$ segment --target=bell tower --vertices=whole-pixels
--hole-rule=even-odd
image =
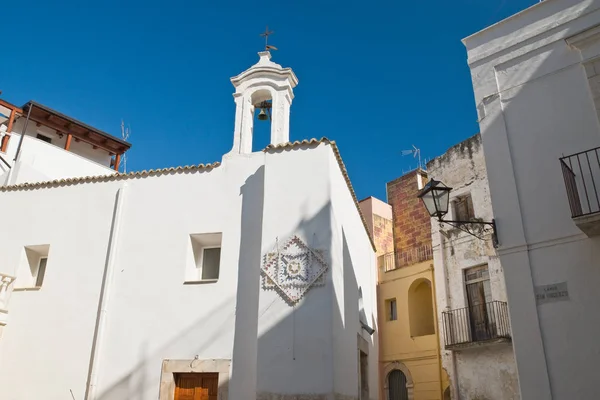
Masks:
[[[269,51],[263,51],[258,53],[260,57],[258,63],[230,80],[235,88],[234,98],[236,106],[233,149],[227,155],[246,154],[252,153],[253,128],[255,111],[259,111],[259,120],[271,120],[271,138],[270,143],[274,145],[289,142],[289,123],[291,103],[294,97],[293,90],[299,81],[291,68],[285,68],[271,61],[271,55]]]

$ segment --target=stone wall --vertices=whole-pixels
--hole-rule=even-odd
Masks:
[[[489,273],[489,285],[492,301],[506,302],[506,293],[503,268],[492,244],[490,232],[481,233],[482,239],[476,238],[447,224],[440,224],[432,219],[435,281],[440,283],[436,285],[436,299],[439,311],[438,318],[442,348],[444,348],[445,326],[440,312],[459,309],[469,306],[464,284],[464,270],[468,268],[487,265]],[[442,365],[448,372],[453,383],[453,392],[459,391],[461,399],[478,399],[513,400],[519,398],[519,387],[513,350],[510,342],[495,344],[473,342],[470,348],[459,351],[442,351]],[[459,196],[471,195],[475,217],[489,222],[494,216],[490,195],[481,137],[477,134],[454,146],[427,164],[429,176],[453,188],[450,195],[450,201]],[[449,212],[445,219],[456,219],[451,206]]]

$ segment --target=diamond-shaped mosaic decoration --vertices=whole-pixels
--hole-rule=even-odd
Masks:
[[[299,301],[312,286],[320,286],[325,284],[325,276],[328,266],[324,259],[322,251],[311,249],[297,236],[293,236],[281,247],[276,246],[272,251],[264,255],[261,269],[263,289],[268,290],[276,290],[288,304],[293,305]]]

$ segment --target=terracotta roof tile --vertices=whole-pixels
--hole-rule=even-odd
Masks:
[[[150,176],[157,176],[175,173],[186,173],[211,170],[219,166],[219,161],[211,164],[202,164],[190,166],[184,166],[138,171],[126,173],[121,173],[106,175],[79,177],[40,182],[28,183],[24,183],[6,186],[0,186],[0,192],[17,191],[63,186],[68,186],[85,183],[108,182],[136,178],[142,178]]]
[[[91,183],[106,182],[137,178],[142,178],[150,176],[157,176],[175,173],[187,173],[211,170],[220,166],[221,162],[216,162],[211,164],[202,164],[190,166],[183,166],[160,169],[156,169],[132,172],[98,176],[89,176],[48,181],[31,183],[24,183],[6,186],[0,186],[0,192],[4,192],[76,185],[84,183]],[[269,145],[262,151],[267,152],[279,150],[290,150],[303,147],[319,145],[323,143],[331,146],[341,171],[351,195],[373,249],[376,251],[376,247],[373,239],[367,227],[366,220],[359,206],[358,201],[338,148],[335,142],[323,137],[324,138],[289,142],[276,145]]]

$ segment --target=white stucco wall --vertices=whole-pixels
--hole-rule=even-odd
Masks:
[[[78,141],[73,138],[70,147],[70,152],[81,156],[91,161],[110,168],[111,157],[107,151],[99,148],[94,149],[92,145],[83,141]],[[35,138],[38,133],[46,136],[52,138],[52,144],[62,149],[64,149],[66,142],[66,135],[59,135],[55,130],[42,125],[37,127],[37,123],[30,121],[27,125],[26,135]],[[18,142],[18,138],[22,134],[26,117],[21,117],[16,120],[13,126],[13,134],[18,136],[11,137],[10,142]]]
[[[506,289],[502,265],[493,247],[490,235],[486,233],[483,241],[446,224],[442,226],[432,218],[432,234],[434,254],[434,270],[436,282],[436,298],[439,310],[438,323],[442,330],[446,329],[441,312],[461,309],[469,306],[466,292],[464,275],[465,269],[488,264],[492,300],[506,302]],[[516,365],[511,343],[501,343],[492,345],[478,346],[469,349],[449,351],[442,350],[442,363],[449,376],[454,388],[460,390],[460,398],[468,399],[474,398],[514,400],[519,398],[519,392]],[[480,135],[476,135],[450,148],[444,155],[434,159],[428,163],[428,177],[441,181],[452,189],[450,202],[458,196],[471,195],[475,217],[490,222],[494,216],[490,196],[482,144]],[[440,332],[440,345],[444,350],[446,332]],[[444,218],[449,220],[456,219],[451,206],[450,213]]]
[[[596,361],[591,355],[600,353],[600,319],[595,308],[599,301],[600,270],[598,266],[598,239],[587,238],[572,221],[559,161],[559,157],[600,146],[598,119],[583,63],[600,55],[597,36],[592,35],[586,43],[568,45],[573,37],[600,24],[600,1],[552,0],[542,2],[525,11],[464,40],[468,53],[489,179],[491,197],[498,226],[500,243],[499,254],[504,268],[522,399],[549,399],[598,398],[600,393],[596,380]],[[568,282],[569,301],[536,305],[534,286]]]
[[[374,253],[335,160],[330,145],[321,143],[318,147],[250,154],[226,158],[220,167],[205,172],[183,172],[141,178],[21,191],[0,192],[0,207],[13,210],[0,234],[0,272],[14,273],[25,245],[50,244],[46,277],[41,290],[13,292],[9,306],[10,320],[0,340],[0,384],[4,396],[16,400],[69,398],[71,389],[78,400],[84,397],[102,280],[117,191],[124,186],[118,238],[113,247],[113,275],[109,283],[105,323],[98,342],[96,398],[102,400],[158,398],[162,359],[232,359],[229,399],[246,399],[249,393],[257,393],[257,398],[293,398],[300,394],[324,399],[337,393],[349,399],[358,398],[357,334],[361,334],[358,318],[358,286],[362,287],[367,316],[375,319]],[[264,251],[271,250],[276,237],[283,241],[292,233],[303,237],[309,245],[324,250],[330,264],[325,286],[310,289],[305,298],[291,308],[278,294],[261,288],[260,263]],[[191,234],[222,232],[221,275],[216,283],[184,284]],[[371,398],[376,397],[376,346],[370,344]],[[345,317],[343,329],[334,322],[342,309]],[[342,231],[348,244],[344,256]],[[344,292],[338,290],[344,281]]]
[[[368,361],[369,367],[369,399],[378,398],[378,350],[378,333],[368,334],[360,325],[359,315],[356,311],[359,301],[359,288],[362,294],[366,322],[372,329],[377,329],[377,271],[375,255],[364,227],[342,174],[337,166],[337,161],[332,153],[329,159],[329,168],[331,175],[330,192],[332,196],[332,204],[331,223],[334,230],[332,249],[333,258],[332,267],[334,291],[333,305],[334,371],[334,388],[336,393],[350,399],[356,391],[356,385],[352,386],[349,382],[356,382],[359,373],[357,341],[357,332],[369,345]],[[349,351],[354,344],[355,352]]]
[[[33,192],[24,191],[0,194],[0,204],[12,212],[4,214],[0,236],[2,251],[1,272],[15,277],[22,260],[25,256],[24,246],[50,244],[49,256],[43,288],[39,291],[13,291],[8,308],[9,321],[0,340],[0,375],[3,397],[9,399],[68,398],[70,388],[78,398],[82,398],[84,392],[101,281],[114,202],[115,190],[107,186],[100,190],[83,190],[81,186]],[[32,384],[32,376],[37,383]]]
[[[14,165],[9,182],[7,182],[9,169],[3,164],[0,168],[0,183],[5,184],[15,184],[27,182],[41,182],[50,180],[89,176],[109,175],[117,172],[103,164],[98,163],[75,152],[65,150],[61,147],[43,141],[27,135],[23,138],[19,158],[15,164],[14,159],[21,135],[13,134],[6,152],[0,154],[9,164]],[[72,149],[79,148],[82,144],[73,142]]]

